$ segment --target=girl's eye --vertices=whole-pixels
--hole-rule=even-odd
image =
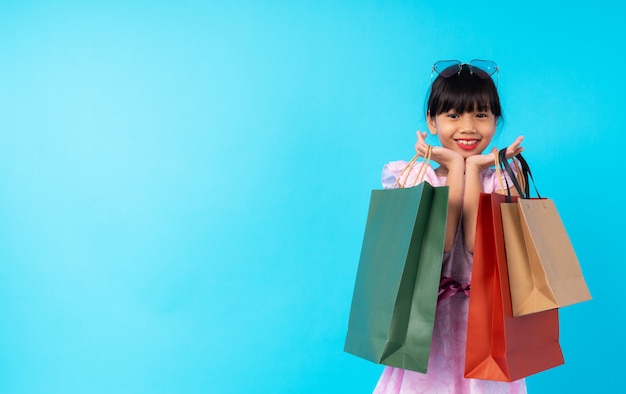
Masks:
[[[488,114],[484,113],[478,113],[476,116],[479,118],[487,118],[488,116]]]
[[[459,115],[455,113],[448,113],[447,115],[449,118],[456,119],[460,116]]]

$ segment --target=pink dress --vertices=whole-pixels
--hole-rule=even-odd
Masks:
[[[469,299],[462,291],[453,296],[440,300],[437,306],[427,374],[391,367],[385,368],[374,390],[374,394],[391,393],[448,393],[452,394],[473,393],[527,393],[524,378],[513,383],[464,378],[465,348],[466,340]],[[465,247],[461,231],[458,231],[452,249],[444,254],[443,261],[442,275],[453,279],[460,283],[469,283],[471,278],[472,256]],[[403,161],[398,161],[387,164],[383,169],[382,182],[384,188],[393,188],[398,176],[407,163]],[[494,169],[484,171],[481,175],[483,191],[488,193],[500,189]],[[444,186],[447,178],[438,176],[431,166],[427,166],[424,180],[434,186]],[[417,168],[409,176],[407,185],[413,185]]]

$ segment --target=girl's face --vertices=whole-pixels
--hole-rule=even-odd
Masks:
[[[487,148],[496,132],[496,127],[497,119],[490,110],[484,111],[479,111],[475,110],[470,112],[457,113],[453,108],[447,112],[439,114],[434,118],[428,117],[428,127],[431,133],[437,135],[443,147],[454,151],[460,154],[465,159],[471,156],[480,154]]]

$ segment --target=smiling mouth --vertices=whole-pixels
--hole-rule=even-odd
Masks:
[[[475,139],[457,139],[455,141],[460,148],[466,150],[471,150],[475,148],[479,142],[479,140]]]

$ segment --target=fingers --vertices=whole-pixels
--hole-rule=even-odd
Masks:
[[[417,141],[415,145],[415,149],[417,154],[423,156],[427,155],[426,154],[428,149],[428,145],[425,141],[427,134],[426,132],[422,132],[418,130],[416,133],[417,137]]]
[[[507,147],[506,154],[507,159],[509,159],[521,153],[524,149],[521,145],[522,142],[524,138],[523,136],[518,136],[514,142],[510,145]]]
[[[497,156],[498,156],[498,151],[497,147],[494,146],[494,147],[489,154],[486,155],[488,156],[490,165],[493,165]]]
[[[427,134],[426,132],[422,132],[418,130],[416,133],[417,137],[418,144],[419,143],[425,143],[425,141]]]

